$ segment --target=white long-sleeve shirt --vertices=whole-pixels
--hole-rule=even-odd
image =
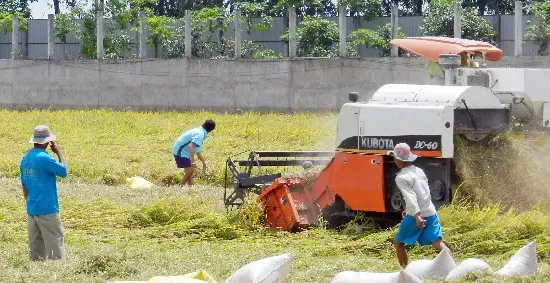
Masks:
[[[431,196],[427,178],[423,170],[413,165],[411,165],[401,169],[401,170],[397,175],[395,181],[402,194],[405,201],[407,214],[413,216],[420,212],[422,217],[428,217],[436,214],[436,210],[431,200]]]

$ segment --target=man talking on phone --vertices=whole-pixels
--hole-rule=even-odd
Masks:
[[[64,157],[59,147],[55,142],[57,137],[50,132],[49,126],[39,125],[34,128],[34,133],[29,142],[35,146],[23,156],[20,165],[20,175],[23,192],[26,202],[26,209],[28,217],[28,244],[30,251],[30,259],[33,261],[48,259],[65,259],[65,251],[63,233],[59,209],[56,181],[56,177],[61,177],[63,178],[67,176],[67,169]],[[46,150],[49,147],[57,156],[59,161],[55,160]]]

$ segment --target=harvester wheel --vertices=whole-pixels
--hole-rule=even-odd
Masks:
[[[433,185],[432,195],[435,200],[438,201],[442,201],[445,199],[447,191],[444,184],[440,181],[435,181]]]
[[[464,139],[467,143],[474,144],[486,144],[490,142],[495,136],[495,134],[483,134],[469,133],[467,134],[460,134],[460,137]]]
[[[392,209],[396,211],[402,210],[404,207],[404,203],[403,197],[400,191],[396,190],[395,189],[392,193],[390,200],[390,204]]]

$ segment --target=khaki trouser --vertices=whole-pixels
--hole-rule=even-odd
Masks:
[[[65,259],[65,252],[63,234],[59,213],[54,213],[52,214],[37,216],[32,216],[28,215],[28,244],[30,251],[30,259],[34,261],[46,259]]]

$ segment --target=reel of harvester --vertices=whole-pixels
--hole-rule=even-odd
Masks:
[[[226,161],[225,171],[224,198],[224,203],[227,208],[238,207],[242,205],[244,201],[245,195],[251,192],[260,195],[263,188],[270,186],[276,179],[282,177],[282,172],[289,172],[290,167],[296,167],[300,166],[304,169],[309,169],[315,166],[322,166],[328,164],[334,155],[334,151],[253,151],[249,152],[243,152],[230,157]]]

